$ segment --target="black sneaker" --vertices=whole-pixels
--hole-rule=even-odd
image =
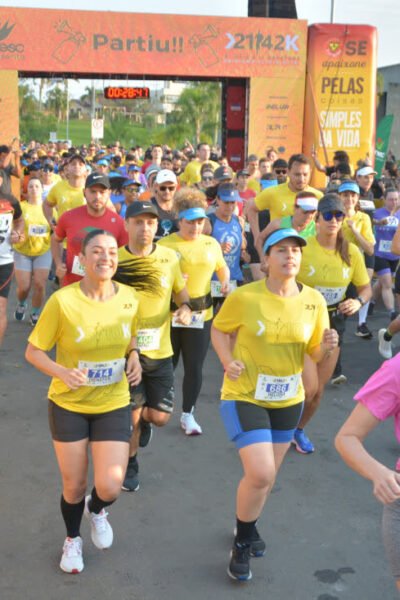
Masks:
[[[130,492],[138,491],[139,487],[139,481],[138,474],[139,468],[137,459],[136,455],[130,458],[128,464],[127,469],[124,480],[122,486],[122,490]]]
[[[250,544],[239,544],[235,542],[233,545],[231,552],[231,557],[229,565],[227,571],[229,576],[233,579],[240,581],[246,581],[251,579],[252,575],[249,562],[250,560]]]
[[[139,446],[139,447],[143,448],[147,446],[150,442],[153,434],[153,429],[151,423],[141,418],[139,422],[140,429]]]
[[[363,323],[357,327],[357,331],[355,333],[356,336],[366,339],[371,339],[373,336],[372,332],[369,329],[366,324],[367,323]]]
[[[255,526],[254,530],[251,543],[250,546],[250,555],[253,557],[260,557],[264,555],[266,549],[266,545],[264,541],[261,537],[256,527]]]

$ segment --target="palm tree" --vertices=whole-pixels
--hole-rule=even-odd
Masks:
[[[191,85],[184,90],[181,94],[171,117],[171,123],[185,125],[189,126],[192,134],[191,136],[195,144],[197,144],[204,139],[204,134],[208,134],[214,142],[217,140],[219,124],[220,104],[220,85],[210,82],[205,83],[200,82]]]

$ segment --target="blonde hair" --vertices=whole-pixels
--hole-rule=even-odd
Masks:
[[[181,212],[191,208],[201,208],[206,209],[208,205],[207,203],[205,194],[198,189],[185,187],[181,189],[175,194],[174,199],[174,211],[178,214]]]

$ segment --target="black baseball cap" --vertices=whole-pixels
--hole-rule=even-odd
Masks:
[[[86,179],[85,185],[85,189],[91,187],[95,185],[100,185],[104,187],[105,188],[110,189],[111,185],[110,184],[110,180],[108,176],[96,172],[92,172]]]
[[[157,209],[153,203],[148,201],[135,201],[127,207],[125,215],[125,219],[132,217],[136,217],[145,214],[154,215],[155,217],[159,217]]]
[[[344,206],[342,201],[339,195],[335,193],[328,193],[321,198],[318,204],[318,212],[322,213],[334,211],[345,212]]]
[[[85,159],[81,154],[77,153],[73,153],[66,157],[66,163],[69,163],[76,159],[80,160],[83,164],[86,164],[86,160]]]
[[[250,173],[248,169],[244,168],[244,169],[239,170],[236,174],[237,177],[242,176],[250,176]]]
[[[273,169],[280,168],[288,168],[288,164],[287,161],[281,158],[279,158],[273,162],[272,167]]]
[[[231,168],[226,166],[221,166],[217,168],[216,168],[214,172],[214,178],[215,180],[220,182],[228,180],[233,178],[233,172]]]

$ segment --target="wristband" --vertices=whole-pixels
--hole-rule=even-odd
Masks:
[[[188,308],[192,311],[193,310],[191,305],[190,301],[186,301],[182,302],[180,306],[179,307],[179,308],[185,305],[189,307]]]
[[[138,356],[139,359],[140,357],[140,349],[138,348],[131,348],[127,353],[125,357],[127,360],[132,352],[136,352]]]
[[[355,299],[358,300],[360,303],[362,308],[366,303],[366,301],[362,298],[359,296]]]

